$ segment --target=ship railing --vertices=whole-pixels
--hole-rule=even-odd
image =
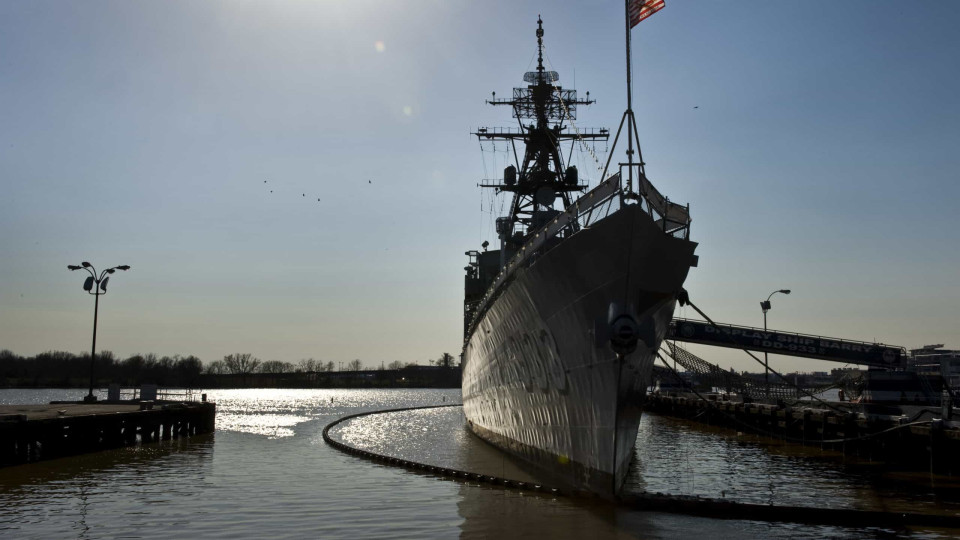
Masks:
[[[619,210],[623,202],[619,173],[612,176],[584,195],[549,222],[533,233],[527,241],[520,249],[505,265],[491,284],[475,311],[467,336],[468,338],[480,316],[502,290],[505,283],[511,279],[518,268],[529,266],[538,256],[547,242],[557,237],[592,225]]]
[[[643,173],[638,171],[637,180],[638,193],[624,195],[628,197],[637,197],[646,212],[665,233],[675,237],[688,240],[691,220],[689,213],[689,205],[681,205],[670,201],[668,197],[662,195]]]
[[[504,266],[476,307],[470,327],[470,331],[487,307],[501,292],[505,283],[511,280],[517,269],[531,265],[543,251],[546,244],[555,238],[568,236],[583,228],[588,228],[616,212],[632,201],[643,209],[666,234],[679,238],[688,239],[690,226],[689,207],[670,202],[641,174],[638,181],[639,194],[625,192],[622,185],[622,175],[618,172],[581,197],[553,219],[535,231],[520,249]]]
[[[615,196],[618,192],[612,192],[609,196],[602,198],[585,208],[582,212],[578,212],[577,221],[581,228],[587,228],[604,219],[610,215],[619,211],[622,205],[622,198]],[[580,203],[580,199],[573,205],[575,206]]]

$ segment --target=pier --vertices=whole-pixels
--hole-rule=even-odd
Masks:
[[[960,451],[960,422],[944,419],[943,411],[931,407],[909,406],[852,405],[848,403],[828,403],[824,405],[816,402],[772,403],[752,403],[725,399],[712,393],[704,398],[693,393],[671,392],[667,394],[649,394],[644,405],[646,411],[770,437],[793,443],[819,447],[870,460],[889,463],[902,467],[952,475],[960,473],[960,466],[953,457]]]
[[[75,402],[55,402],[45,405],[0,405],[0,467],[27,463],[73,455],[184,437],[214,432],[216,408],[214,403],[185,401],[181,402],[116,401],[94,404]]]

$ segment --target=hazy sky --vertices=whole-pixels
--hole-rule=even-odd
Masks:
[[[0,0],[0,347],[28,356],[47,350],[88,351],[94,301],[81,290],[83,275],[65,269],[86,259],[100,268],[129,263],[133,270],[115,276],[101,303],[98,347],[118,353],[196,354],[208,363],[234,351],[282,361],[361,359],[368,367],[395,360],[418,361],[460,351],[464,252],[492,238],[490,205],[475,184],[503,166],[468,134],[477,126],[512,125],[508,110],[483,105],[492,90],[505,97],[533,64],[537,14],[545,20],[547,57],[565,86],[591,92],[598,104],[579,110],[578,126],[615,128],[625,106],[622,2],[515,1],[29,1]],[[795,291],[774,297],[770,327],[914,347],[933,342],[960,349],[960,31],[960,1],[668,0],[667,7],[634,29],[635,107],[648,175],[671,200],[690,202],[700,262],[686,283],[693,300],[719,322],[762,326],[759,302],[778,287]],[[705,358],[739,369],[757,368],[743,353],[696,348]],[[776,369],[826,369],[837,364],[778,358]],[[580,173],[595,179],[585,158]]]

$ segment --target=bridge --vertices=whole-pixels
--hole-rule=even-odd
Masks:
[[[675,318],[670,325],[666,339],[684,342],[731,348],[744,349],[775,354],[862,365],[885,369],[903,369],[906,363],[906,352],[903,347],[820,336],[743,326],[717,323],[691,319]]]

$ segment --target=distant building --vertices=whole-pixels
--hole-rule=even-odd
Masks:
[[[920,375],[929,377],[941,375],[954,392],[960,391],[960,350],[951,350],[943,349],[943,343],[935,345],[926,345],[919,349],[911,350],[908,364],[909,368],[914,370]]]
[[[833,380],[839,380],[846,377],[853,378],[858,378],[868,370],[856,368],[842,367],[844,368],[836,368],[832,369],[830,373]]]

